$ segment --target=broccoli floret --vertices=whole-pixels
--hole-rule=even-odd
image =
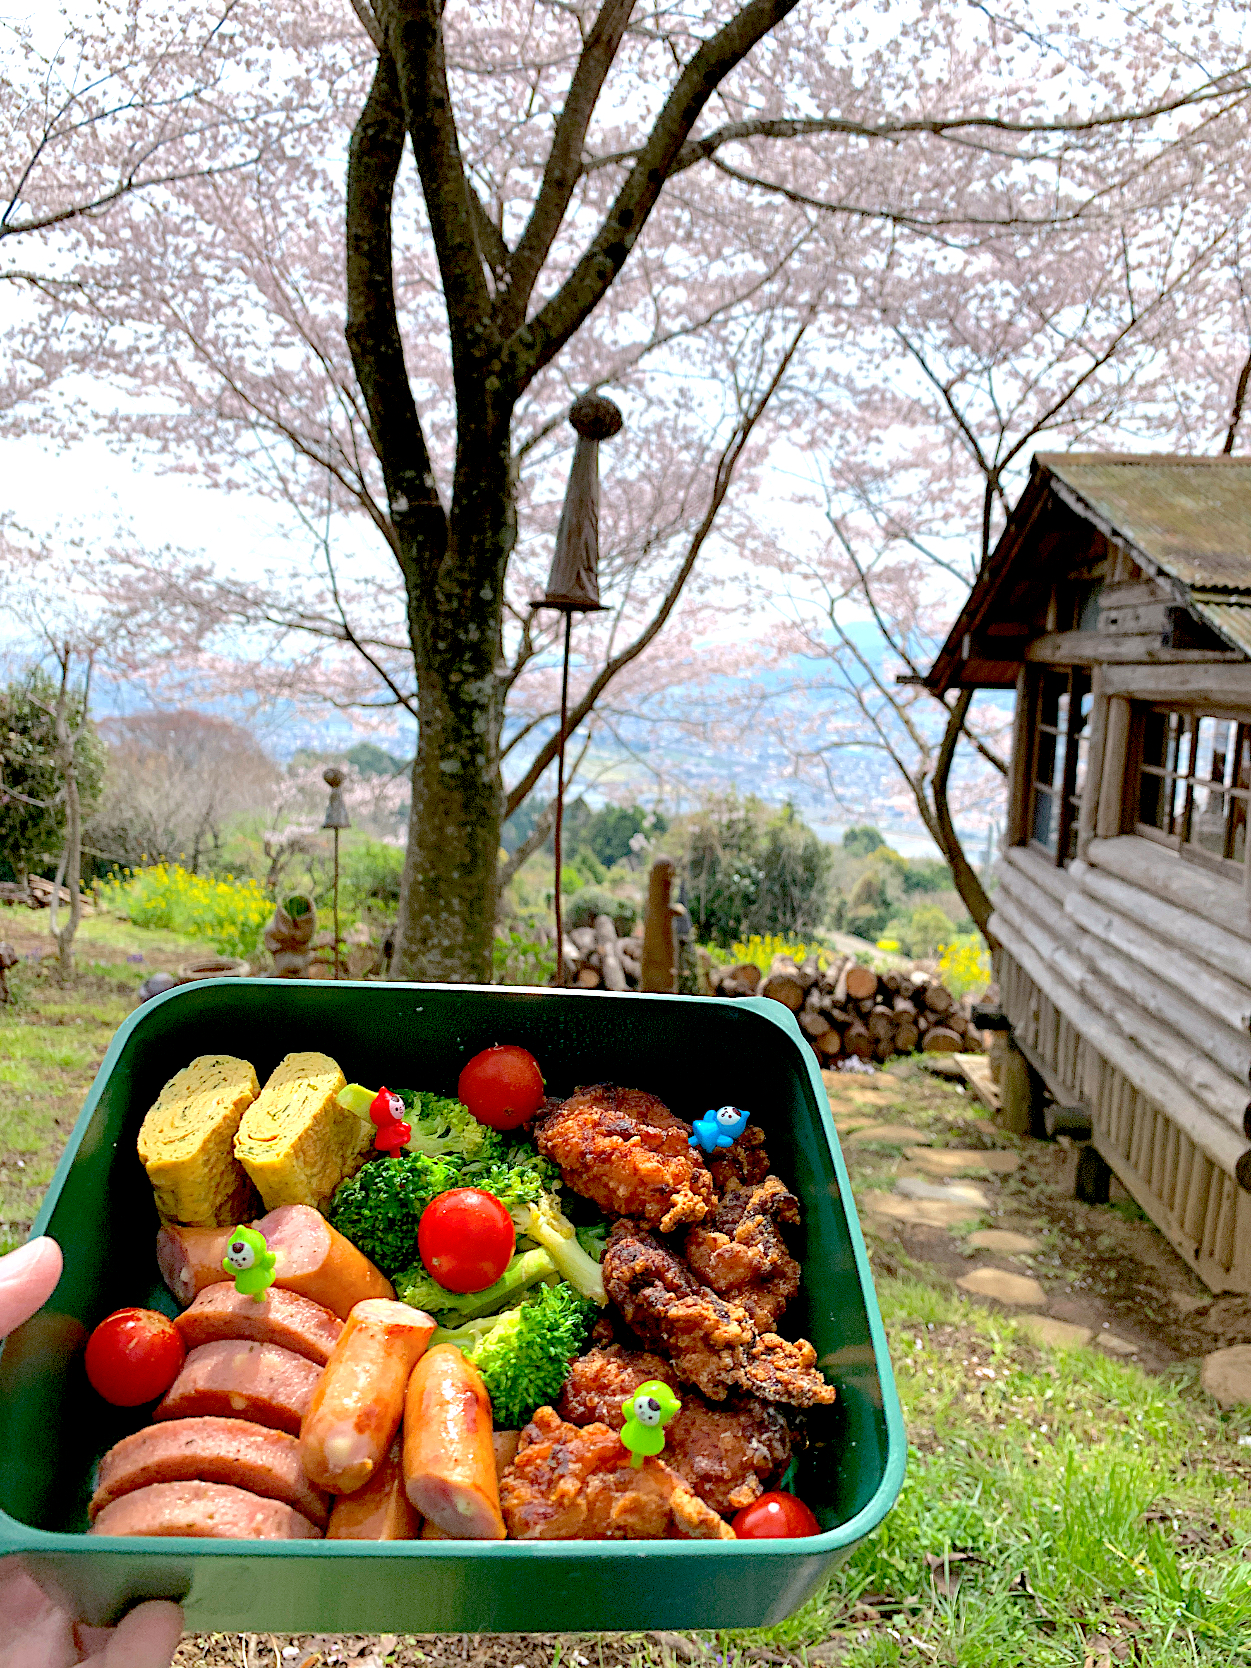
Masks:
[[[459,1184],[460,1166],[457,1161],[407,1152],[367,1162],[356,1175],[340,1184],[333,1197],[328,1215],[332,1225],[356,1245],[389,1279],[412,1266],[417,1259],[417,1239],[420,1216],[433,1197]]]
[[[476,1293],[458,1294],[444,1288],[430,1276],[420,1261],[395,1279],[397,1295],[402,1301],[435,1317],[442,1326],[455,1326],[464,1321],[494,1314],[509,1305],[516,1304],[530,1287],[541,1281],[556,1278],[556,1267],[545,1250],[537,1248],[513,1255],[502,1277],[490,1286]]]
[[[439,1096],[429,1091],[398,1090],[412,1126],[412,1136],[407,1148],[409,1152],[434,1157],[454,1157],[477,1163],[488,1162],[502,1156],[505,1145],[499,1132],[477,1122],[467,1108],[456,1100]]]
[[[602,1222],[576,1228],[576,1237],[579,1244],[596,1263],[602,1263],[609,1231],[608,1223]]]
[[[529,1421],[538,1407],[557,1401],[571,1360],[584,1349],[595,1306],[564,1282],[551,1286],[542,1286],[525,1302],[496,1316],[472,1321],[453,1330],[436,1330],[430,1344],[451,1343],[462,1349],[481,1374],[491,1399],[494,1422],[501,1429],[518,1429]]]
[[[475,1161],[466,1166],[464,1182],[494,1194],[503,1200],[509,1208],[523,1200],[534,1201],[545,1193],[556,1193],[561,1185],[560,1169],[541,1155],[527,1142],[522,1141],[509,1146],[499,1155],[485,1161]]]
[[[523,1155],[519,1162],[510,1163],[508,1159],[490,1166],[474,1166],[473,1184],[496,1195],[509,1211],[517,1230],[547,1251],[560,1274],[584,1296],[603,1306],[607,1299],[598,1262],[579,1244],[573,1223],[564,1215],[554,1191],[557,1173],[551,1164],[535,1155]]]

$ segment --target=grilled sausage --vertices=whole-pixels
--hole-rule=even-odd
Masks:
[[[378,1269],[310,1205],[287,1205],[275,1209],[251,1225],[262,1234],[275,1258],[275,1284],[317,1302],[344,1321],[356,1302],[370,1298],[394,1298],[394,1289]],[[166,1225],[157,1236],[157,1261],[168,1289],[185,1308],[203,1288],[227,1280],[221,1263],[232,1235],[232,1229],[198,1229]]]
[[[157,1421],[209,1415],[247,1420],[297,1436],[322,1369],[278,1345],[225,1340],[200,1346],[190,1352],[179,1375],[151,1416]]]
[[[436,1326],[430,1315],[394,1300],[374,1299],[358,1303],[352,1310],[314,1393],[300,1432],[301,1458],[309,1478],[337,1495],[351,1494],[366,1483],[385,1457],[403,1415],[405,1387]]]
[[[491,1400],[476,1369],[454,1345],[442,1345],[428,1351],[416,1365],[409,1380],[405,1401],[403,1463],[407,1495],[414,1508],[454,1539],[501,1539],[505,1538],[492,1436]]]
[[[384,1458],[367,1483],[353,1493],[339,1497],[335,1502],[326,1533],[327,1539],[400,1540],[417,1538],[421,1525],[420,1517],[408,1501],[404,1486],[401,1439],[397,1434]]]
[[[240,1339],[276,1344],[324,1368],[344,1324],[326,1308],[308,1298],[274,1285],[261,1300],[237,1292],[232,1282],[224,1279],[199,1291],[188,1309],[174,1321],[188,1350],[210,1342]]]
[[[318,1527],[325,1529],[331,1506],[326,1495],[310,1483],[301,1467],[297,1439],[285,1433],[240,1419],[209,1416],[172,1420],[145,1428],[121,1440],[100,1460],[96,1489],[88,1510],[92,1521],[117,1498],[153,1484],[198,1481],[227,1484],[295,1508]]]
[[[497,1479],[501,1479],[503,1471],[516,1455],[519,1445],[521,1433],[519,1430],[494,1430],[492,1434],[492,1442]],[[421,1526],[420,1538],[431,1540],[445,1540],[453,1538],[435,1524],[427,1520]]]
[[[129,1535],[192,1536],[222,1538],[308,1539],[321,1538],[318,1528],[294,1508],[234,1486],[205,1482],[170,1482],[150,1485],[118,1498],[100,1512],[90,1530],[91,1534],[123,1536]]]

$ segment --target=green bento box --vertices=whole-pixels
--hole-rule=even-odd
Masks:
[[[139,1008],[117,1032],[34,1225],[64,1248],[65,1273],[46,1310],[10,1337],[0,1353],[0,1554],[22,1553],[38,1580],[68,1593],[88,1622],[104,1625],[141,1597],[173,1598],[186,1604],[187,1627],[198,1631],[347,1632],[600,1631],[739,1627],[775,1624],[807,1600],[836,1563],[880,1522],[898,1495],[906,1463],[904,1430],[875,1295],[848,1180],[819,1074],[790,1012],[776,1002],[506,988],[231,979],[179,987]],[[775,1541],[388,1542],[282,1542],[88,1536],[85,1515],[96,1461],[118,1438],[146,1422],[145,1410],[113,1410],[90,1391],[81,1362],[89,1329],[115,1308],[136,1304],[177,1312],[156,1271],[154,1199],[134,1149],[139,1124],[165,1081],[198,1054],[228,1051],[251,1060],[262,1082],[286,1052],[317,1049],[335,1057],[349,1079],[452,1090],[467,1058],[498,1041],[522,1044],[539,1058],[552,1094],[602,1080],[651,1090],[687,1120],[725,1102],[748,1108],[765,1134],[772,1164],[803,1202],[802,1289],[784,1317],[784,1331],[812,1339],[822,1368],[838,1388],[829,1441],[812,1448],[796,1485],[823,1525],[819,1537]]]

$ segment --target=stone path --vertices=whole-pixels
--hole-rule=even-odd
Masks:
[[[979,1264],[955,1276],[955,1286],[971,1298],[1004,1308],[1036,1342],[1055,1348],[1096,1347],[1113,1356],[1131,1358],[1140,1354],[1140,1344],[1120,1334],[1077,1294],[1077,1284],[1050,1249],[1055,1236],[1047,1225],[981,1226],[985,1220],[1016,1209],[1018,1200],[1001,1192],[1021,1170],[1023,1142],[1012,1144],[993,1122],[957,1103],[951,1107],[960,1128],[986,1141],[984,1146],[946,1145],[947,1133],[889,1118],[914,1102],[904,1070],[872,1076],[823,1073],[835,1122],[856,1172],[878,1165],[876,1184],[859,1188],[858,1203],[867,1231],[889,1237],[898,1232],[929,1237],[930,1259],[942,1263],[977,1255]],[[1228,1406],[1238,1399],[1251,1400],[1251,1344],[1210,1355],[1204,1366],[1204,1385]],[[1204,1299],[1178,1290],[1169,1294],[1179,1313]],[[894,1182],[890,1192],[882,1190],[883,1179]],[[1072,1295],[1057,1289],[1063,1281]]]

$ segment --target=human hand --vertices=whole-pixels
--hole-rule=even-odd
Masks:
[[[45,1593],[28,1573],[20,1557],[0,1558],[0,1668],[72,1668],[73,1664],[95,1668],[168,1668],[182,1633],[183,1615],[180,1606],[166,1601],[148,1601],[133,1608],[115,1628],[90,1628],[76,1621],[71,1611],[55,1598]],[[62,1272],[62,1251],[52,1239],[43,1236],[0,1259],[0,1336],[4,1336],[35,1314],[53,1293]]]

